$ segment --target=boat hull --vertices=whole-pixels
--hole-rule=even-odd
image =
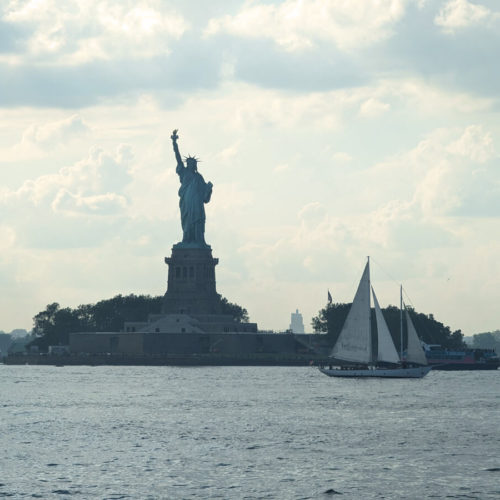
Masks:
[[[433,368],[430,366],[422,366],[420,367],[402,368],[386,369],[382,368],[364,369],[353,369],[337,367],[329,368],[320,367],[319,370],[326,375],[332,377],[355,378],[422,378]]]

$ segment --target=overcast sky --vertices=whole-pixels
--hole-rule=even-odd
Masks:
[[[306,1],[174,0],[5,0],[0,3],[0,329],[31,328],[33,316],[51,302],[73,307],[122,294],[164,294],[168,270],[163,260],[181,236],[177,189],[179,185],[170,138],[173,128],[179,128],[181,154],[201,157],[200,173],[215,186],[207,211],[206,238],[220,262],[216,269],[218,293],[247,308],[250,316],[263,329],[285,330],[296,307],[302,312],[307,331],[312,317],[326,304],[328,288],[336,302],[351,302],[367,256],[372,258],[372,280],[382,306],[399,303],[398,284],[402,282],[415,308],[468,335],[500,328],[500,107],[500,3],[495,0],[310,0]]]

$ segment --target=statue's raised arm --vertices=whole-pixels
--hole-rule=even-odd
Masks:
[[[178,129],[174,129],[172,134],[171,137],[174,151],[177,163],[177,167],[184,167],[184,166],[179,150],[177,143],[179,136],[177,135]]]

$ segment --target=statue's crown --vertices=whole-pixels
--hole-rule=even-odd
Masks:
[[[193,160],[198,163],[199,162],[201,161],[195,156],[188,155],[190,156],[185,156],[184,159],[187,163],[188,160]]]

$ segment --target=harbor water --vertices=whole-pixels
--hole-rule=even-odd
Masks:
[[[69,367],[0,365],[0,496],[15,498],[186,499],[310,499],[322,498],[369,499],[487,499],[500,498],[500,371],[432,372],[422,380],[367,379],[331,379],[314,368],[264,367]]]

